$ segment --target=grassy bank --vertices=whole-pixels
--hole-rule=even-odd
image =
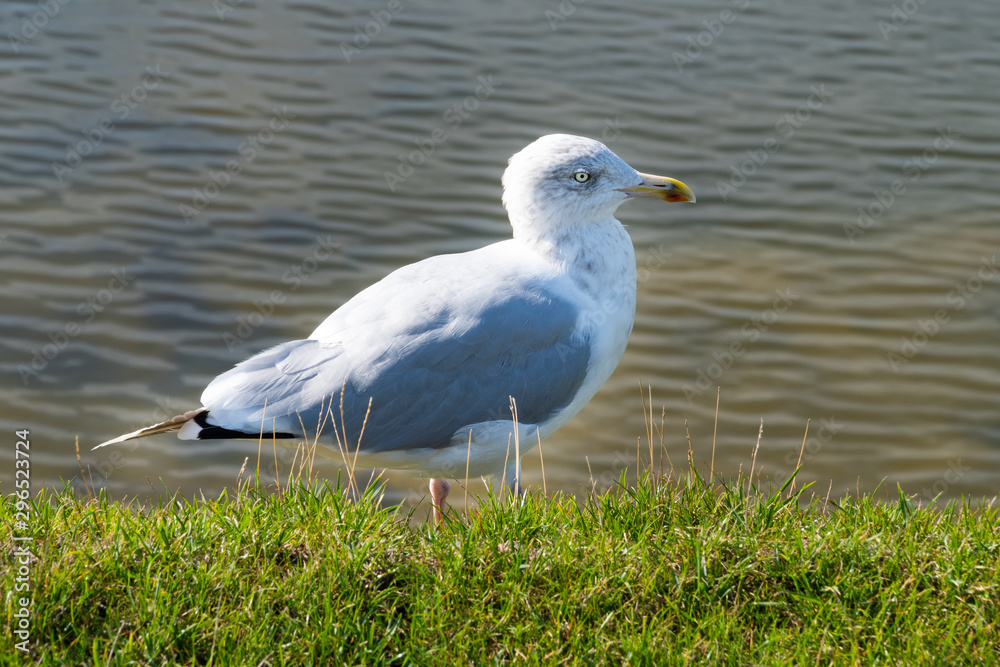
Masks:
[[[63,494],[43,494],[31,503],[30,655],[15,651],[17,543],[11,540],[15,508],[8,496],[0,506],[6,533],[4,659],[4,664],[237,665],[680,664],[691,661],[725,664],[1000,664],[1000,540],[997,510],[958,506],[943,510],[917,510],[902,497],[892,505],[855,498],[803,507],[789,491],[758,494],[744,482],[712,487],[695,474],[644,478],[637,485],[581,503],[569,497],[528,495],[520,508],[485,498],[471,516],[454,518],[445,525],[412,527],[396,510],[379,508],[375,491],[354,502],[327,488],[291,487],[279,495],[248,486],[215,502],[173,500],[145,508]]]

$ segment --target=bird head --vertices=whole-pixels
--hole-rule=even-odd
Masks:
[[[695,196],[687,185],[675,179],[637,172],[602,143],[588,138],[562,134],[554,134],[541,137],[511,157],[502,179],[504,191],[503,200],[517,237],[520,231],[528,234],[596,224],[612,219],[617,208],[629,198],[649,197],[671,202],[695,202]]]

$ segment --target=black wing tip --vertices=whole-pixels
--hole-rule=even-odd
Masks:
[[[201,428],[197,436],[197,440],[232,439],[256,439],[262,436],[280,439],[293,439],[298,437],[297,435],[283,432],[275,432],[270,434],[258,432],[253,433],[240,431],[226,428],[210,424],[207,419],[209,411],[207,410],[194,417],[194,420]]]

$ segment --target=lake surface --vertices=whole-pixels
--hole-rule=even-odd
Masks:
[[[74,439],[97,484],[117,498],[154,497],[165,490],[214,496],[233,483],[246,456],[256,462],[257,443],[190,443],[162,436],[92,453],[92,444],[194,407],[209,380],[259,350],[307,334],[351,295],[402,265],[436,254],[469,250],[510,237],[499,182],[508,157],[540,135],[559,131],[601,139],[636,169],[683,179],[699,196],[694,207],[637,202],[618,211],[636,245],[640,278],[636,327],[620,368],[588,407],[544,445],[545,486],[573,493],[634,473],[637,441],[647,451],[640,386],[649,387],[669,460],[685,463],[689,430],[694,459],[707,472],[715,439],[715,472],[726,479],[749,469],[762,418],[764,427],[754,470],[779,483],[794,469],[810,421],[800,476],[822,495],[902,489],[922,499],[997,496],[1000,475],[1000,4],[977,2],[636,2],[449,3],[210,0],[187,2],[3,2],[4,45],[0,48],[0,259],[3,269],[0,412],[5,452],[13,450],[16,429],[30,429],[33,490],[79,476]],[[391,502],[424,495],[424,482],[390,474],[387,497]],[[542,484],[537,450],[524,457],[527,483]],[[0,468],[4,494],[14,478],[13,454]]]

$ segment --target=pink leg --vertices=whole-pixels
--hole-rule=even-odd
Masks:
[[[451,487],[449,483],[443,479],[432,478],[430,481],[430,490],[435,520],[437,524],[443,522],[443,512],[445,508],[444,502],[447,497]]]

